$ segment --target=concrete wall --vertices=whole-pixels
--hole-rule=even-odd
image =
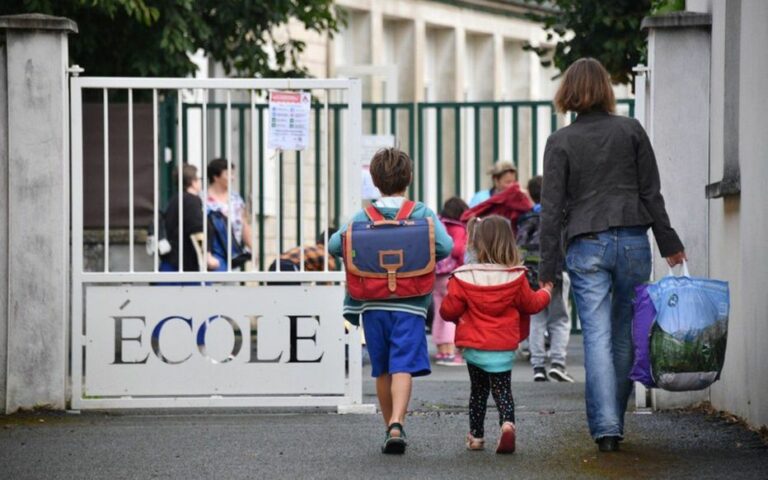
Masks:
[[[7,252],[7,282],[0,287],[7,288],[7,316],[0,317],[0,330],[7,330],[6,342],[0,348],[0,357],[4,357],[7,374],[2,410],[8,412],[42,405],[64,409],[67,356],[66,335],[69,310],[69,232],[68,101],[66,75],[68,65],[67,32],[77,29],[74,23],[65,19],[30,15],[13,17],[0,17],[0,30],[5,30],[6,42],[5,62],[0,66],[5,72],[8,87],[3,90],[7,107],[6,127],[7,137],[1,158],[7,159],[8,175],[2,175],[7,190],[8,236],[0,251]]]
[[[713,277],[730,281],[732,301],[726,362],[721,381],[713,385],[711,399],[714,407],[730,411],[746,419],[755,426],[768,425],[768,315],[768,296],[765,291],[768,280],[768,267],[764,257],[768,240],[768,221],[765,211],[768,201],[768,191],[765,186],[768,181],[768,137],[765,133],[765,113],[768,109],[764,86],[768,71],[768,58],[764,52],[768,41],[768,3],[760,0],[713,2],[713,111],[711,128],[713,137],[711,154],[710,183],[723,179],[723,165],[729,154],[729,142],[735,142],[741,173],[741,195],[710,200],[711,252],[709,270]],[[729,82],[737,82],[738,100],[737,129],[729,119],[726,106],[720,104],[733,87]],[[730,51],[736,34],[739,65],[728,64],[734,56]],[[735,66],[739,74],[732,81],[726,73]],[[714,96],[716,90],[724,94]]]
[[[648,41],[650,94],[648,132],[653,145],[660,171],[662,190],[670,219],[686,248],[691,274],[697,276],[707,276],[708,243],[708,203],[702,192],[708,181],[708,146],[706,140],[709,129],[709,107],[710,35],[708,21],[703,24],[669,28],[665,26],[650,28]],[[654,389],[655,405],[667,408],[686,405],[707,399],[709,392],[673,393]],[[654,258],[654,278],[659,279],[668,273],[666,261],[657,253]]]
[[[7,349],[8,303],[8,262],[8,132],[7,87],[7,54],[4,45],[0,50],[0,288],[0,328],[0,413],[5,411],[6,395]]]
[[[539,61],[535,55],[525,54],[525,60],[531,64],[523,68],[512,83],[503,68],[504,59],[508,51],[518,52],[523,42],[541,43],[545,42],[545,33],[538,24],[523,18],[522,10],[516,13],[494,13],[437,2],[413,0],[389,0],[385,2],[368,0],[337,0],[337,5],[348,12],[348,27],[331,41],[333,54],[328,72],[333,76],[336,68],[355,64],[396,65],[398,69],[398,79],[405,95],[396,101],[425,101],[431,97],[449,101],[463,101],[467,94],[480,100],[528,99],[532,85],[555,83],[537,73],[531,77],[532,65]],[[470,54],[477,45],[472,45],[482,38],[491,43],[481,53],[492,57],[491,66],[482,72],[480,85],[475,85],[478,74],[474,69],[474,58],[466,59],[463,53]],[[384,45],[386,37],[399,30],[408,34],[410,49],[401,61],[390,56],[393,47]],[[377,91],[381,88],[374,82],[365,82],[363,98],[377,100]],[[453,54],[434,59],[431,53],[437,50],[446,51],[453,50]],[[452,46],[436,49],[435,43],[449,42]],[[513,90],[518,93],[522,84],[523,96],[512,96]],[[445,72],[438,80],[432,73],[440,71]],[[401,44],[395,49],[403,50]]]
[[[768,58],[763,50],[768,43],[768,3],[761,0],[725,0],[716,2],[690,2],[690,10],[711,12],[711,35],[700,26],[691,25],[690,19],[669,20],[668,25],[650,29],[649,48],[651,83],[650,128],[662,175],[662,185],[673,224],[681,234],[691,260],[692,273],[729,281],[731,296],[728,347],[721,379],[706,391],[688,394],[672,394],[655,390],[655,407],[667,408],[708,400],[717,408],[735,413],[756,427],[768,425],[768,347],[768,295],[764,292],[768,281],[768,268],[764,259],[768,236],[768,219],[764,211],[768,203],[768,161],[768,137],[765,133],[765,113],[768,109],[764,86],[768,71]],[[740,171],[740,188],[730,189],[705,200],[705,188],[727,179],[735,171]],[[667,269],[657,258],[656,276]],[[671,190],[677,183],[682,189]]]

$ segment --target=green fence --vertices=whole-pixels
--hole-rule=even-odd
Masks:
[[[363,103],[363,134],[392,134],[401,148],[409,153],[415,164],[414,182],[410,188],[410,196],[438,208],[446,198],[456,194],[468,199],[475,191],[489,187],[490,178],[483,173],[495,160],[508,159],[529,176],[538,174],[543,144],[550,133],[574,118],[556,114],[551,101],[503,101],[489,102]],[[245,125],[251,121],[251,103],[230,103],[231,116],[227,122],[227,103],[206,103],[208,114],[209,158],[226,156],[227,125],[239,125],[231,133],[233,137],[232,161],[238,165],[249,166],[250,148],[256,149],[256,164],[248,167],[259,169],[257,192],[249,192],[248,168],[237,168],[237,188],[246,199],[252,193],[254,205],[264,205],[265,132],[262,124],[266,119],[267,103],[257,103],[257,135],[253,146]],[[344,161],[341,135],[346,104],[332,102],[329,107],[329,165],[333,195],[330,199],[331,223],[338,224],[340,217],[340,197],[341,167]],[[175,189],[170,175],[177,159],[177,97],[171,92],[161,104],[160,143],[168,152],[161,180],[162,189],[163,204]],[[202,103],[184,103],[182,110],[182,142],[188,147],[191,133],[188,126],[190,112],[202,110]],[[321,144],[321,125],[324,104],[312,104],[311,119],[315,146]],[[259,257],[264,267],[264,210],[257,212],[259,247]],[[629,99],[618,100],[619,113],[632,116],[634,112],[634,101]],[[316,188],[313,200],[315,207],[315,232],[320,232],[320,192]],[[316,185],[321,182],[320,162],[311,161],[306,164],[313,167]],[[312,152],[297,152],[296,178],[303,176],[301,156]],[[281,155],[279,166],[281,182],[285,171]],[[297,217],[302,193],[299,187],[297,194]],[[183,148],[185,162],[190,148]]]
[[[543,146],[549,134],[575,118],[557,114],[551,101],[504,101],[490,102],[363,103],[363,133],[369,135],[386,134],[394,136],[399,147],[409,153],[415,164],[414,180],[409,191],[410,196],[438,208],[446,198],[455,195],[467,198],[476,191],[489,187],[490,179],[482,172],[495,161],[503,159],[512,161],[525,176],[538,175]],[[227,126],[237,125],[231,161],[246,168],[237,168],[237,188],[244,198],[252,197],[257,219],[258,255],[261,270],[266,266],[265,250],[264,177],[266,149],[264,136],[267,104],[256,104],[257,134],[253,140],[247,138],[245,124],[251,121],[251,103],[230,103],[231,116],[227,122],[227,103],[206,103],[208,115],[208,136],[219,141],[208,141],[209,148],[205,160],[227,156]],[[332,224],[339,225],[341,200],[341,166],[344,162],[341,133],[346,104],[332,102],[328,107],[329,169],[332,195],[329,201]],[[177,97],[170,93],[161,104],[160,144],[168,152],[161,179],[161,197],[164,204],[175,189],[170,174],[177,162]],[[302,188],[296,188],[296,218],[300,217],[302,201],[313,201],[315,217],[314,232],[321,233],[321,204],[320,189],[314,189],[314,198],[303,198]],[[313,104],[311,110],[312,132],[315,150],[320,144],[324,104]],[[296,152],[296,178],[302,178],[302,162],[312,167],[315,185],[321,185],[321,165],[319,161],[303,162],[302,156],[309,156],[310,152]],[[199,103],[184,103],[182,110],[182,143],[189,147],[189,116],[192,111],[202,111],[203,105]],[[617,101],[619,114],[634,116],[634,100],[622,99]],[[254,167],[258,170],[256,192],[249,192],[248,172]],[[280,250],[292,247],[283,241],[286,236],[281,218],[278,234]],[[280,154],[277,174],[282,186],[285,173],[284,154]],[[256,165],[249,165],[250,148],[255,149]],[[285,216],[284,196],[279,196],[279,212]],[[573,332],[579,331],[576,315],[572,312]],[[297,219],[295,239],[300,238],[301,221]],[[189,148],[184,148],[184,162],[188,157]]]
[[[475,191],[486,187],[482,168],[500,159],[508,159],[519,167],[526,163],[530,175],[538,174],[541,146],[547,135],[565,123],[565,117],[556,114],[551,101],[506,101],[498,102],[363,103],[364,134],[390,134],[395,136],[400,146],[413,158],[415,165],[415,178],[409,194],[419,201],[428,200],[426,193],[430,187],[435,191],[435,203],[440,206],[446,197],[453,195],[465,195],[463,162],[471,162],[474,175],[473,186]],[[172,161],[166,165],[169,172],[176,160],[176,97],[168,96],[161,107],[161,144],[171,150]],[[338,184],[342,152],[342,148],[336,148],[340,143],[342,112],[347,109],[345,104],[329,104],[332,129],[332,166],[334,186]],[[207,103],[209,115],[218,116],[218,138],[226,137],[226,103]],[[237,131],[238,139],[232,160],[239,165],[245,165],[248,157],[245,129],[240,127]],[[251,104],[247,103],[231,103],[233,118],[242,126],[250,117]],[[322,104],[313,104],[312,109],[315,140],[319,143]],[[634,100],[622,99],[617,102],[621,113],[634,116]],[[202,104],[186,102],[183,106],[183,125],[188,125],[188,113],[193,110],[202,110]],[[259,168],[263,168],[264,146],[263,129],[259,128],[258,149]],[[247,186],[245,168],[239,170],[239,190],[245,193]],[[434,157],[435,169],[432,177],[427,175],[426,166],[430,155]],[[167,198],[171,189],[170,176],[165,175],[163,198]],[[225,142],[220,142],[215,156],[226,157]],[[472,158],[465,158],[466,142],[472,142]],[[501,152],[504,141],[510,144],[511,154],[505,155]],[[261,120],[268,105],[256,104]],[[335,211],[334,220],[338,220],[339,196],[333,201]],[[444,180],[447,170],[451,170],[452,181],[447,185]],[[182,141],[187,144],[189,132],[185,126]],[[471,119],[472,129],[462,125],[467,119]],[[528,148],[523,151],[520,143],[528,140]],[[509,117],[507,122],[501,122],[503,116]],[[451,154],[451,159],[446,158],[447,149]],[[435,185],[427,185],[431,179]],[[529,138],[522,139],[524,132]]]

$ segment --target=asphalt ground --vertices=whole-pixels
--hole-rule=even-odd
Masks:
[[[513,390],[517,406],[518,450],[514,455],[497,455],[492,451],[497,437],[497,411],[491,405],[486,420],[486,451],[468,452],[462,443],[468,429],[467,405],[469,390],[466,368],[435,366],[431,376],[415,379],[410,415],[406,424],[409,446],[404,456],[384,456],[379,451],[385,427],[379,415],[340,415],[320,408],[289,412],[277,410],[153,411],[92,412],[76,414],[40,412],[0,417],[0,479],[60,478],[65,479],[173,479],[422,478],[435,479],[458,478],[553,478],[689,478],[768,479],[768,449],[759,436],[733,420],[697,411],[629,412],[626,421],[626,439],[618,453],[600,454],[587,434],[579,337],[574,337],[570,350],[569,368],[579,383],[533,383],[530,365],[518,362],[513,372]],[[365,401],[375,403],[374,385],[366,368]]]

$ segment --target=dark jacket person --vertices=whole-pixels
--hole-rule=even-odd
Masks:
[[[575,112],[579,115],[572,124],[553,133],[548,139],[544,155],[541,227],[542,260],[539,280],[544,285],[554,282],[563,261],[560,241],[563,235],[567,244],[565,260],[584,334],[587,413],[590,432],[602,451],[618,450],[618,440],[623,437],[624,415],[632,385],[628,377],[633,357],[631,337],[632,301],[635,286],[648,280],[651,272],[651,255],[647,232],[651,227],[661,253],[671,265],[682,262],[685,257],[683,244],[670,224],[661,192],[658,168],[650,142],[642,126],[634,119],[614,115],[615,101],[608,73],[598,61],[583,57],[568,68],[555,98],[556,107],[562,112]]]
[[[201,184],[197,168],[186,163],[182,168],[182,183],[183,193],[182,202],[183,213],[182,224],[183,232],[182,236],[183,242],[183,271],[190,272],[205,271],[205,268],[201,269],[199,264],[197,251],[191,236],[203,232],[203,208],[202,201],[199,196]],[[164,221],[167,238],[171,246],[171,251],[161,257],[162,262],[160,266],[160,271],[179,271],[179,265],[179,198],[177,193],[169,201],[164,216]],[[218,262],[209,254],[206,255],[208,268],[217,268]]]

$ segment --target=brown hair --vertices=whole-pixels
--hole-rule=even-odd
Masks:
[[[542,189],[543,177],[538,175],[531,178],[528,183],[527,188],[530,196],[534,203],[541,203],[541,193]]]
[[[207,175],[208,183],[212,184],[216,178],[220,176],[224,171],[230,169],[234,169],[234,165],[231,165],[226,159],[222,158],[217,158],[208,162],[207,171]]]
[[[520,260],[510,220],[495,214],[484,218],[472,218],[467,226],[470,240],[470,246],[479,263],[488,263],[505,265],[510,267],[520,265]]]
[[[389,195],[400,193],[406,190],[410,184],[412,179],[412,162],[408,154],[394,147],[380,149],[374,154],[369,168],[374,185],[379,189],[382,194]]]
[[[615,98],[611,84],[610,77],[607,71],[599,61],[593,58],[581,58],[570,65],[566,71],[562,82],[555,96],[554,101],[556,107],[561,113],[570,112],[583,113],[592,111],[607,112],[615,112]]]
[[[450,197],[444,204],[443,208],[440,213],[441,217],[447,218],[455,220],[460,220],[461,216],[465,211],[469,209],[467,203],[462,199],[458,197]]]
[[[184,164],[182,167],[182,188],[186,191],[198,177],[198,171],[197,167],[189,164]],[[172,181],[174,186],[177,185],[178,179],[178,169],[174,168],[172,171]]]

